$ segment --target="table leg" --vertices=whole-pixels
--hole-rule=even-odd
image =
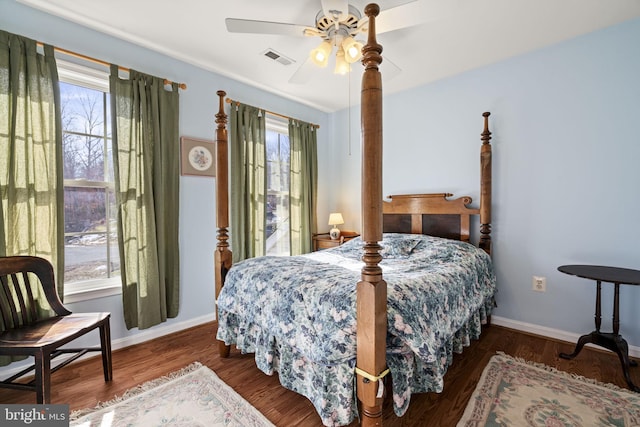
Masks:
[[[630,389],[640,393],[640,387],[635,386],[631,378],[629,371],[629,367],[637,366],[637,361],[628,358],[628,345],[625,339],[621,335],[610,333],[602,333],[596,330],[589,334],[584,335],[579,338],[574,351],[570,354],[560,352],[559,357],[565,359],[571,359],[575,358],[586,344],[591,343],[615,352],[618,356],[621,363],[625,379]]]
[[[634,385],[631,378],[629,371],[629,366],[637,366],[637,364],[634,360],[630,360],[628,356],[628,345],[626,341],[619,334],[615,339],[615,350],[619,357],[622,367],[624,376],[627,383],[630,389],[636,392],[640,392],[640,387]]]
[[[601,282],[599,279],[597,282],[597,288],[595,308],[595,317],[594,315],[596,329],[592,333],[581,336],[578,341],[574,350],[572,354],[564,353],[560,353],[559,356],[564,359],[572,359],[576,357],[581,351],[585,344],[597,342],[599,340],[601,323]]]
[[[594,342],[594,335],[600,332],[599,331],[595,331],[590,334],[587,334],[580,337],[572,354],[564,353],[559,353],[559,357],[570,360],[576,357],[581,351],[585,344]]]
[[[595,316],[595,321],[596,331],[598,332],[600,331],[601,323],[601,281],[597,280],[597,293],[596,297]]]
[[[614,287],[614,297],[613,318],[612,323],[614,335],[618,335],[619,331],[619,289],[620,284],[615,282]]]

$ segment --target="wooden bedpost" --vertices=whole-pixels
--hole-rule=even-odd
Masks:
[[[378,4],[368,4],[363,12],[369,17],[368,40],[363,49],[363,63],[365,70],[362,79],[361,97],[362,113],[361,121],[363,145],[362,154],[362,205],[364,253],[363,258],[365,265],[362,270],[361,280],[357,285],[357,358],[356,363],[357,395],[362,405],[362,426],[382,426],[383,387],[382,377],[387,373],[386,360],[387,309],[387,286],[382,276],[382,268],[378,265],[382,258],[380,254],[383,228],[382,205],[382,91],[381,75],[378,68],[381,61],[382,46],[377,43],[375,32],[375,17],[381,12]]]
[[[215,275],[215,298],[217,299],[221,290],[224,285],[224,281],[227,271],[231,268],[232,262],[232,253],[229,249],[228,236],[229,217],[228,176],[228,138],[226,126],[227,120],[227,116],[224,111],[224,99],[226,92],[220,90],[216,92],[219,97],[219,112],[215,115],[217,126],[215,143],[216,157],[216,209],[217,243],[214,257]],[[230,347],[221,341],[218,341],[218,349],[221,357],[229,357]],[[218,320],[218,312],[216,307],[216,320]]]
[[[484,129],[481,135],[482,146],[481,149],[481,189],[480,212],[480,234],[479,247],[484,250],[490,255],[492,250],[491,233],[491,217],[492,195],[492,151],[490,142],[491,138],[491,133],[488,126],[488,119],[491,112],[483,112],[484,122]]]

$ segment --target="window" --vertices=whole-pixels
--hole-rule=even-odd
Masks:
[[[64,289],[66,302],[118,293],[120,289],[119,274],[119,254],[117,238],[115,191],[112,155],[111,126],[109,99],[109,73],[58,60],[58,68],[60,81],[61,108],[63,135],[64,211],[65,225],[65,258]]]
[[[266,123],[267,196],[266,219],[266,255],[290,255],[290,227],[289,214],[290,148],[287,123],[267,116]]]

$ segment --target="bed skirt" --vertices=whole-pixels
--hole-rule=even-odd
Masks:
[[[259,325],[239,319],[235,314],[220,311],[220,317],[217,338],[229,345],[233,344],[243,353],[254,353],[257,367],[267,375],[278,374],[281,385],[306,397],[311,401],[325,426],[340,426],[350,424],[358,414],[354,369],[356,362],[355,355],[350,359],[339,363],[331,364],[310,360],[287,343],[278,342],[275,336],[264,330]],[[462,352],[464,348],[470,345],[471,341],[480,337],[482,324],[486,323],[494,304],[494,300],[491,296],[467,320],[436,354],[426,360],[418,358],[416,354],[392,336],[387,336],[387,364],[390,370],[393,386],[393,404],[395,415],[402,416],[408,408],[412,393],[441,392],[444,384],[444,375],[453,361],[453,354]]]

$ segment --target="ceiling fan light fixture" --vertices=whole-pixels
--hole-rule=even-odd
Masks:
[[[359,60],[362,56],[362,51],[363,45],[361,42],[357,41],[351,37],[346,37],[342,43],[342,48],[344,51],[345,60],[349,63],[353,63]]]
[[[328,63],[329,55],[331,54],[332,46],[329,42],[325,40],[315,49],[311,50],[310,57],[314,64],[321,67],[325,67]]]
[[[336,54],[336,63],[334,71],[335,74],[343,75],[347,73],[351,70],[350,64],[346,61],[344,51],[340,49],[339,49]]]

